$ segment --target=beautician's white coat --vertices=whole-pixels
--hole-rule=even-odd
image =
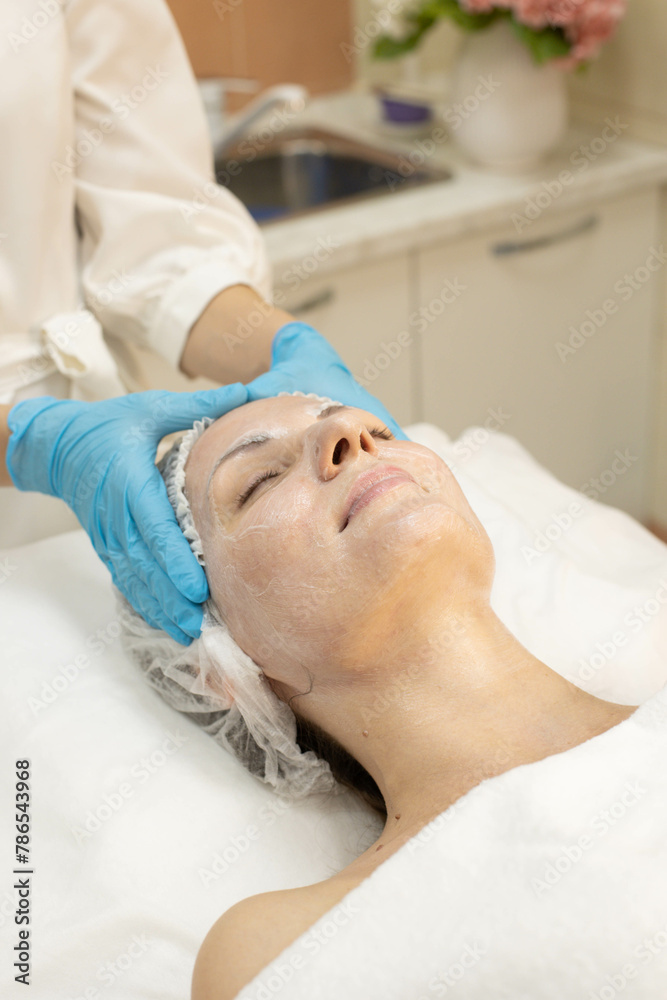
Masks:
[[[1,0],[0,25],[0,403],[44,394],[83,399],[106,398],[134,388],[131,345],[151,349],[176,368],[191,326],[216,293],[233,284],[248,283],[270,301],[271,273],[261,232],[243,205],[223,187],[214,185],[211,148],[203,108],[184,47],[164,0]],[[44,511],[64,508],[62,502],[9,489],[0,492],[0,545],[18,544],[45,535]],[[27,532],[9,523],[19,504],[23,512],[37,504],[29,519],[38,530]],[[66,508],[67,528],[77,524]]]

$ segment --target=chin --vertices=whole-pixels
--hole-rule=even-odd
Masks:
[[[478,527],[448,502],[425,494],[396,497],[393,503],[385,503],[382,509],[377,506],[367,516],[367,523],[362,526],[360,514],[356,533],[362,545],[373,550],[392,549],[395,554],[397,549],[403,549],[408,553],[419,550],[428,542],[448,538],[466,528],[476,533]]]
[[[492,545],[487,533],[473,513],[463,513],[445,502],[425,496],[423,505],[407,509],[399,505],[382,512],[383,517],[376,516],[372,527],[363,537],[360,544],[361,575],[374,592],[406,594],[409,590],[423,597],[425,591],[434,588],[441,593],[470,588],[490,593],[495,571],[495,558]]]

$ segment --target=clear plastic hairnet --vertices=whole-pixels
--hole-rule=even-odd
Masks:
[[[275,695],[261,669],[237,644],[220,618],[212,600],[206,601],[201,636],[188,647],[182,646],[164,632],[150,627],[117,591],[124,649],[144,673],[146,679],[170,705],[193,719],[252,773],[271,785],[277,793],[294,798],[338,788],[329,766],[312,751],[302,752],[296,741],[296,721],[293,711]],[[184,491],[186,460],[194,443],[213,421],[205,417],[175,443],[158,465],[179,524],[200,564],[205,567],[203,549]],[[328,403],[336,402],[327,398],[297,391],[278,395],[298,395]]]

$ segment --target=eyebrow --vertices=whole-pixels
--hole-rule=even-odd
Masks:
[[[267,433],[263,433],[243,440],[217,459],[209,476],[206,488],[207,495],[208,494],[212,480],[219,467],[226,461],[262,444],[272,440],[276,440],[276,437]],[[341,410],[351,409],[351,407],[337,402],[326,407],[317,414],[316,419],[318,420],[330,415]]]

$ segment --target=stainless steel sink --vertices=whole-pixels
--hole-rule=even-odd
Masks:
[[[256,141],[245,139],[215,162],[216,178],[240,199],[260,224],[311,213],[326,207],[399,192],[415,186],[450,179],[452,175],[448,170],[428,164],[413,165],[408,153],[387,151],[325,130],[311,127],[285,130],[259,148]]]

